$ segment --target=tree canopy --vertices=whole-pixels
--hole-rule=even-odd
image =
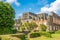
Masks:
[[[30,30],[28,31],[34,30],[35,27],[36,29],[37,25],[35,22],[28,23],[30,22],[26,22],[27,23],[23,23],[25,24],[20,26],[21,30],[22,28],[26,30]]]
[[[41,31],[46,31],[46,29],[47,27],[43,24],[40,25]]]
[[[11,30],[14,25],[15,12],[14,10],[9,3],[0,2],[0,29],[1,31],[0,32],[5,31],[6,28],[6,30],[10,29]]]

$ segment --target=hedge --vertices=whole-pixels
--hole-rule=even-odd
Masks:
[[[54,33],[59,34],[60,34],[60,30],[59,30]]]
[[[50,33],[48,32],[40,32],[40,34],[44,36],[52,38],[50,37],[52,37]]]
[[[39,37],[41,36],[39,32],[35,32],[37,33],[32,33],[30,34],[30,38],[34,38]]]
[[[56,32],[54,31],[49,31],[50,34],[54,34]]]
[[[0,39],[1,40],[1,36]]]

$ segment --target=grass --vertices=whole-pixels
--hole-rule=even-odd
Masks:
[[[19,38],[10,36],[11,35],[1,35],[0,38],[1,36],[2,40],[21,40]]]
[[[52,38],[47,37],[43,36],[35,38],[29,38],[29,40],[60,40],[60,34],[52,34]],[[11,39],[16,40],[20,40],[20,38],[9,36],[11,35],[0,35],[1,38],[2,36],[2,40],[13,40]]]
[[[30,40],[60,40],[60,34],[52,34],[52,38],[47,37],[43,36],[35,38],[30,38]]]
[[[32,38],[29,39],[31,40],[50,40],[52,38],[48,38],[44,36],[40,36],[42,37]]]
[[[52,34],[53,40],[60,40],[60,34]]]

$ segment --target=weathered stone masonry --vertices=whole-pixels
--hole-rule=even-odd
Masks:
[[[51,11],[51,15],[49,15],[45,13],[35,14],[30,12],[26,12],[24,13],[20,16],[18,21],[22,22],[22,24],[23,24],[28,21],[29,22],[36,22],[37,25],[40,26],[40,24],[43,24],[47,26],[47,29],[45,30],[49,31],[54,30],[52,31],[60,30],[60,15],[59,17],[56,13],[52,12]],[[20,26],[19,25],[19,27],[20,27]],[[38,26],[38,28],[39,28],[39,27]]]

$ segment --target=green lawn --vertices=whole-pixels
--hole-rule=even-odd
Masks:
[[[35,38],[31,38],[28,40],[60,40],[60,34],[52,34],[52,38],[47,37],[43,36]],[[0,37],[2,37],[2,40],[12,40],[10,39],[16,40],[20,40],[20,38],[9,36],[11,35],[5,35],[1,36]]]
[[[2,39],[3,40],[20,40],[20,38],[9,36],[11,35],[4,35],[0,36]]]
[[[52,34],[52,38],[50,38],[43,36],[35,38],[30,38],[30,40],[60,40],[60,34]]]
[[[51,38],[47,38],[47,37],[42,36],[40,37],[34,38],[30,38],[30,40],[51,40]]]

